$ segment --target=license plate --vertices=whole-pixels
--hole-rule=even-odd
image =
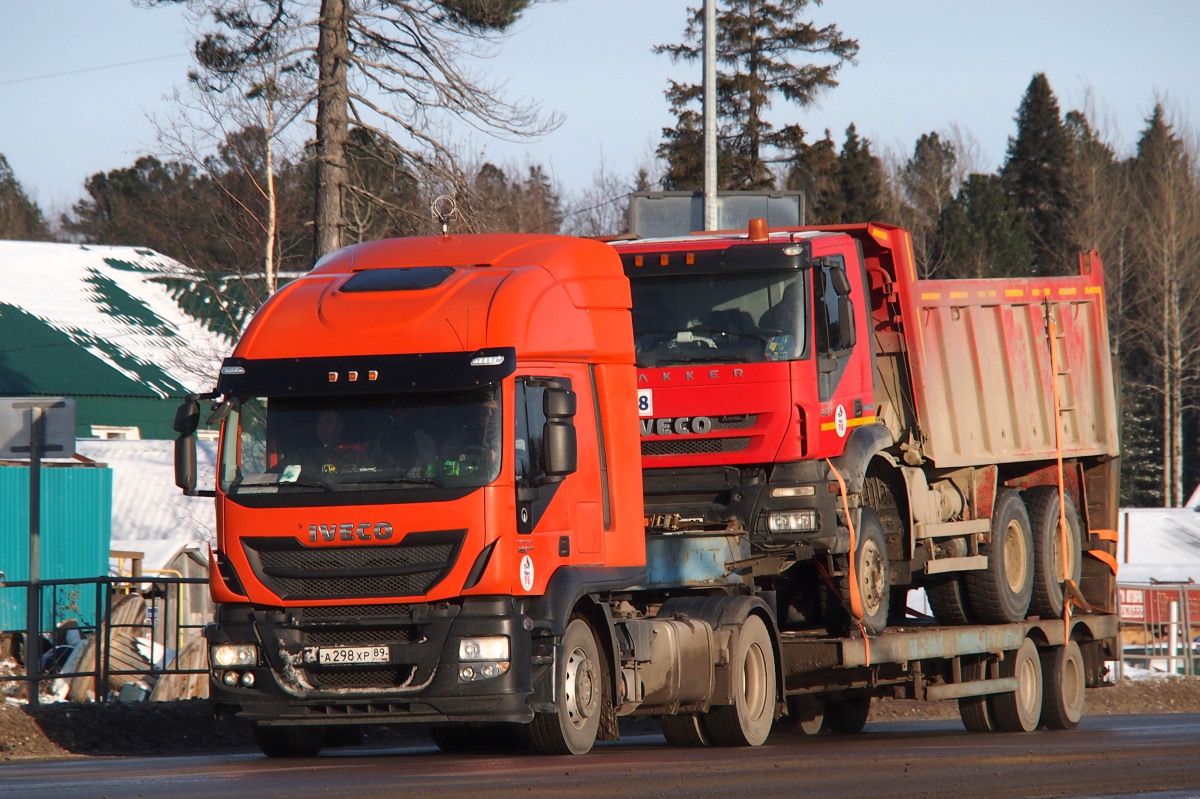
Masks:
[[[309,648],[306,652],[305,660],[310,662],[314,660],[319,663],[327,665],[385,663],[390,662],[390,651],[388,646],[383,645],[375,646],[349,647],[325,647]]]

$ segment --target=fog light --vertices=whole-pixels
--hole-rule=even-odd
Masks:
[[[248,688],[253,687],[255,683],[255,675],[251,672],[247,672],[241,675],[240,681],[241,685]]]
[[[211,661],[213,665],[221,668],[238,667],[252,667],[258,665],[258,647],[253,644],[232,644],[226,643],[213,645],[210,650]]]
[[[223,673],[222,681],[228,686],[233,686],[237,684],[239,676],[237,672],[227,671]]]
[[[511,665],[507,662],[485,662],[472,665],[465,664],[460,667],[459,682],[471,682],[496,678],[506,673]]]
[[[804,510],[774,511],[768,514],[768,527],[771,532],[812,532],[817,530],[817,514],[815,509],[802,509]]]

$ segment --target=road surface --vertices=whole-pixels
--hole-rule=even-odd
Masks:
[[[1077,730],[1011,734],[967,734],[956,720],[871,723],[863,733],[852,736],[780,737],[754,749],[669,749],[658,735],[644,735],[600,746],[588,757],[443,754],[430,747],[328,750],[313,760],[270,759],[254,754],[145,758],[86,758],[40,762],[16,762],[0,766],[0,794],[36,799],[95,797],[175,798],[366,797],[473,799],[492,796],[661,798],[666,797],[804,797],[808,799],[859,797],[952,797],[959,799],[994,797],[1118,797],[1139,793],[1167,797],[1200,796],[1200,714],[1086,717]]]

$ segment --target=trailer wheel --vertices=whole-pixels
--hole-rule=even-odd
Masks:
[[[567,626],[561,641],[561,659],[557,666],[556,714],[537,713],[530,724],[534,748],[544,754],[586,754],[592,747],[597,737],[600,722],[603,688],[603,670],[596,639],[588,622],[580,617],[574,617]]]
[[[1042,724],[1048,728],[1062,730],[1076,728],[1083,715],[1085,697],[1086,678],[1082,652],[1077,642],[1071,641],[1064,646],[1049,648],[1040,655],[1044,686],[1042,709]]]
[[[863,506],[858,529],[855,556],[855,575],[861,599],[863,615],[862,624],[869,634],[879,634],[887,627],[891,595],[886,541],[882,525],[876,513],[869,508]],[[837,581],[841,594],[841,602],[830,596],[825,604],[824,620],[827,631],[833,635],[845,635],[855,623],[848,609],[850,593],[850,578],[848,573]]]
[[[316,756],[324,746],[329,736],[329,729],[321,726],[302,726],[280,727],[255,726],[253,731],[255,740],[263,754],[271,758],[294,757],[299,758]]]
[[[1059,491],[1054,486],[1037,486],[1024,492],[1025,501],[1028,508],[1032,526],[1034,563],[1034,580],[1030,610],[1044,618],[1061,618],[1063,613],[1063,575],[1078,585],[1081,572],[1081,537],[1079,516],[1070,497],[1065,497],[1064,508],[1067,525],[1066,551],[1059,530]]]
[[[863,730],[870,712],[871,696],[866,696],[852,698],[826,702],[823,729],[836,734],[855,734]]]
[[[660,716],[660,727],[668,745],[680,747],[701,747],[710,745],[710,741],[699,716],[695,714]]]
[[[996,724],[990,709],[989,696],[979,696],[965,697],[958,699],[960,717],[966,730],[970,732],[993,732],[997,729]],[[962,663],[962,680],[967,681],[974,681],[984,679],[987,665],[985,659]]]
[[[435,724],[429,726],[428,732],[432,741],[441,751],[451,753],[501,753],[522,751],[531,748],[530,732],[527,725],[511,723],[496,723],[494,724]]]
[[[787,734],[799,734],[807,736],[817,735],[825,730],[825,701],[817,696],[806,694],[796,694],[787,697],[788,715],[775,723],[772,733]]]
[[[969,596],[970,606],[982,623],[1013,623],[1024,619],[1028,611],[1033,589],[1033,552],[1029,516],[1019,493],[1013,490],[1005,490],[997,498],[992,519],[990,543],[979,550],[989,558],[985,569],[964,572],[964,578]]]
[[[991,695],[991,710],[998,730],[1006,732],[1027,732],[1035,730],[1041,721],[1043,698],[1043,679],[1041,663],[1037,648],[1032,640],[1026,638],[1019,649],[1008,652],[1000,665],[1001,677],[1017,677],[1017,687],[1015,692]]]
[[[770,732],[774,718],[776,699],[776,664],[773,644],[766,626],[758,615],[750,615],[743,622],[737,636],[734,653],[730,665],[733,676],[733,704],[715,707],[703,717],[704,730],[714,745],[725,746],[758,746],[765,742]]]

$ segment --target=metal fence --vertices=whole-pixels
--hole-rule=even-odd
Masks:
[[[202,635],[204,623],[195,621],[187,591],[208,590],[206,577],[146,576],[113,576],[96,578],[41,580],[34,588],[29,581],[0,582],[0,596],[21,590],[27,601],[39,603],[42,628],[32,641],[25,640],[23,651],[24,673],[0,677],[0,683],[23,682],[31,704],[39,702],[41,697],[79,701],[167,699],[207,696],[207,654]]]
[[[1177,583],[1123,584],[1118,585],[1121,623],[1122,658],[1117,667],[1117,679],[1124,679],[1126,669],[1130,667],[1171,674],[1200,675],[1200,585]]]

